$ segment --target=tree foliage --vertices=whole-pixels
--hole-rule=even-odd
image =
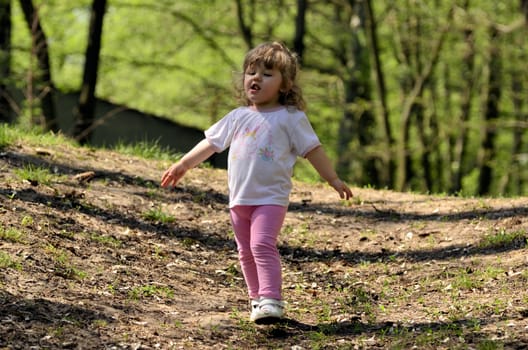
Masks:
[[[230,1],[108,0],[95,95],[132,107],[204,128],[235,106],[231,86],[239,77],[240,64],[245,51],[262,41],[282,40],[300,54],[303,66],[302,83],[309,106],[309,116],[342,175],[354,184],[426,192],[495,195],[528,193],[528,107],[525,102],[528,76],[527,55],[528,8],[526,0],[497,2],[460,0],[441,1],[423,0],[383,1],[362,0],[236,0]],[[79,90],[81,86],[90,14],[91,1],[35,0],[48,41],[54,85],[63,90]],[[12,24],[11,76],[21,75],[28,70],[32,35],[22,28],[23,18],[19,7],[13,5]]]
[[[11,119],[9,96],[7,88],[10,75],[11,49],[11,5],[9,0],[0,0],[0,122],[8,123]]]

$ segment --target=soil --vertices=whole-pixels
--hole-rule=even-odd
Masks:
[[[257,326],[248,321],[249,308],[227,211],[226,171],[207,168],[193,169],[173,191],[159,188],[160,175],[170,162],[147,160],[110,151],[60,145],[41,148],[20,144],[0,151],[0,349],[358,349],[383,348],[406,349],[528,349],[528,257],[527,252],[528,198],[464,198],[353,188],[354,199],[343,203],[332,189],[323,184],[295,183],[290,206],[279,244],[283,265],[283,283],[288,318],[277,325]],[[22,179],[18,171],[29,166],[50,169],[52,180]]]

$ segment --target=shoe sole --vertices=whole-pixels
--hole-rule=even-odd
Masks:
[[[279,323],[284,319],[280,317],[276,317],[270,316],[268,317],[263,317],[255,320],[254,322],[259,325],[269,325]]]

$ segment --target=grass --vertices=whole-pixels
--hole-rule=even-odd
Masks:
[[[497,341],[491,340],[484,340],[477,345],[477,350],[500,350],[504,349],[504,345],[501,343]]]
[[[495,248],[496,249],[509,247],[513,245],[518,245],[522,247],[528,246],[528,233],[524,230],[520,230],[511,232],[501,229],[496,233],[487,235],[480,241],[479,247],[485,249]]]
[[[460,269],[457,273],[456,271],[454,278],[452,282],[452,287],[456,290],[469,290],[482,287],[482,282],[479,274],[472,272],[467,269]]]
[[[2,251],[0,251],[0,269],[8,268],[12,268],[17,270],[21,270],[22,269],[22,265],[16,260],[7,253]]]
[[[33,225],[34,221],[33,217],[26,215],[22,218],[21,223],[21,225],[25,227],[28,227]]]
[[[42,184],[47,185],[51,184],[54,179],[58,178],[58,176],[51,173],[49,169],[35,166],[29,164],[20,169],[15,169],[14,172],[20,179],[28,181],[33,185],[37,185]]]
[[[70,257],[66,251],[49,244],[46,248],[46,250],[51,256],[54,263],[54,273],[57,275],[67,279],[81,280],[87,277],[87,273],[76,267],[71,261]]]
[[[1,150],[10,145],[17,139],[13,130],[15,130],[7,124],[1,122],[0,127],[0,150]]]
[[[163,147],[159,145],[159,141],[149,142],[151,141],[142,141],[131,144],[127,144],[123,142],[120,142],[113,147],[112,148],[120,153],[134,156],[147,159],[166,160],[172,161],[177,159],[181,157],[181,154],[176,153],[172,151],[167,147]]]
[[[138,301],[144,298],[157,297],[165,298],[170,299],[174,298],[174,291],[170,288],[166,286],[161,286],[155,285],[149,284],[151,285],[145,285],[132,288],[128,293],[128,297],[134,301]]]
[[[10,227],[11,228],[6,228],[2,225],[0,223],[0,239],[11,242],[16,243],[24,243],[25,241],[24,236],[25,238],[25,233],[20,230],[19,229]]]
[[[65,144],[74,147],[78,147],[75,141],[61,134],[47,133],[43,133],[41,129],[37,127],[28,127],[22,124],[16,125],[0,124],[0,150],[1,150],[21,140],[26,144],[31,146],[40,147],[51,146]],[[148,159],[163,160],[172,162],[181,158],[183,154],[175,152],[166,147],[161,146],[158,141],[141,141],[132,144],[123,142],[120,142],[109,148],[120,153],[137,157]],[[311,183],[321,183],[322,181],[316,170],[304,159],[299,159],[295,166],[294,173],[295,180]],[[344,206],[350,205],[349,202],[342,201]],[[202,167],[208,167],[208,163],[203,163]]]
[[[0,126],[0,150],[23,140],[23,143],[30,146],[41,147],[60,145],[68,145],[72,147],[78,147],[77,143],[72,139],[67,137],[62,134],[55,134],[51,132],[44,133],[39,127],[30,127],[20,124],[11,125],[2,123]],[[121,142],[110,148],[120,153],[147,159],[166,160],[174,161],[181,157],[181,154],[172,151],[167,147],[162,147],[158,141],[142,141],[131,144]]]
[[[120,240],[110,236],[106,235],[102,235],[94,233],[93,234],[89,234],[89,236],[91,240],[102,244],[113,248],[119,248],[122,246],[123,242]]]
[[[50,132],[44,133],[39,127],[30,127],[20,124],[11,125],[2,123],[0,126],[0,150],[5,148],[20,141],[29,146],[41,147],[61,145],[67,145],[71,147],[77,147],[76,142],[61,134],[57,134]]]
[[[171,215],[164,212],[161,207],[155,207],[157,208],[152,208],[148,210],[142,214],[143,219],[150,221],[163,223],[165,224],[174,222],[176,219],[175,217]]]

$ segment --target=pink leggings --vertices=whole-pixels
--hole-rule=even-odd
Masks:
[[[273,298],[280,300],[282,299],[281,291],[282,281],[280,257],[277,247],[277,239],[287,211],[287,207],[275,205],[262,205],[258,206],[236,206],[230,209],[232,223],[238,248],[239,258],[244,277],[248,288],[249,298],[254,299],[261,297]]]

